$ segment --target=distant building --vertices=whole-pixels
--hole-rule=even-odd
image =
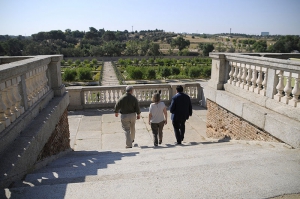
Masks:
[[[269,34],[269,32],[261,32],[261,36],[268,36]]]

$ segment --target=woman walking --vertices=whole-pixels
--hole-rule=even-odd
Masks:
[[[167,124],[167,111],[164,102],[160,102],[160,94],[158,93],[154,93],[152,97],[152,102],[154,102],[150,104],[149,113],[149,125],[151,125],[151,127],[153,135],[154,146],[157,146],[162,143],[163,133],[162,131],[163,129],[164,124]],[[159,136],[159,140],[158,142],[158,138]]]

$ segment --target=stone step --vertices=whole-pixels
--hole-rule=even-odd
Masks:
[[[91,169],[89,165],[82,166],[78,169],[85,170],[85,175],[77,176],[75,171],[68,173],[68,175],[75,174],[68,177],[63,173],[52,173],[55,178],[42,180],[41,182],[29,183],[24,187],[18,187],[5,190],[7,196],[13,198],[106,198],[218,198],[270,198],[278,195],[296,193],[300,193],[300,184],[299,180],[300,176],[299,167],[297,163],[299,160],[299,150],[295,150],[263,147],[258,147],[253,145],[235,144],[240,146],[233,146],[226,143],[186,147],[177,147],[159,150],[149,149],[145,150],[139,149],[139,156],[131,156],[127,158],[140,159],[141,163],[133,162],[128,161],[119,165],[115,164],[103,169],[96,171]],[[164,159],[159,159],[147,162],[141,158],[150,159],[155,157],[155,155],[160,156],[164,155]],[[112,173],[106,173],[103,171],[112,169]],[[83,154],[82,152],[79,158],[82,158]],[[174,155],[178,153],[178,159]],[[66,178],[61,178],[63,174]],[[135,151],[132,149],[129,153]],[[167,154],[174,153],[170,156]]]
[[[65,157],[57,161],[45,168],[28,175],[23,183],[16,184],[16,186],[29,186],[27,184],[38,186],[45,184],[56,184],[76,181],[82,178],[89,179],[92,181],[97,180],[102,177],[108,179],[116,179],[120,176],[132,176],[134,174],[139,172],[144,174],[156,172],[161,173],[174,170],[183,170],[190,167],[203,167],[220,165],[245,164],[250,164],[253,162],[268,160],[269,162],[273,160],[276,165],[276,160],[274,159],[274,155],[268,155],[272,152],[277,156],[276,149],[265,150],[261,148],[245,145],[231,145],[227,143],[217,144],[203,146],[177,147],[159,150],[155,149],[139,150],[124,151],[124,153],[116,152],[119,154],[103,152],[100,156],[96,154],[88,155],[84,158],[82,157],[83,153],[82,152],[76,160],[76,156],[70,157]]]

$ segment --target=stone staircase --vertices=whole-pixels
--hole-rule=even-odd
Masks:
[[[10,188],[1,193],[4,198],[72,198],[172,198],[268,198],[285,194],[300,193],[300,154],[298,149],[287,148],[285,144],[233,141],[229,142],[203,141],[201,142],[186,142],[182,145],[164,144],[158,147],[135,147],[129,149],[87,151],[73,151],[43,168],[27,175],[22,182],[17,182]]]

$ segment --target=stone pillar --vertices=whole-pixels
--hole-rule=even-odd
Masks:
[[[212,54],[209,56],[213,59],[212,60],[211,79],[208,81],[208,85],[213,88],[219,90],[223,90],[224,88],[224,84],[227,82],[228,78],[229,71],[228,68],[228,63],[224,54]]]
[[[50,87],[54,92],[54,96],[61,96],[66,92],[65,87],[62,83],[61,72],[61,65],[60,61],[62,60],[63,56],[59,55],[57,56],[55,56],[51,57],[51,61],[48,66],[50,81],[49,80]]]

